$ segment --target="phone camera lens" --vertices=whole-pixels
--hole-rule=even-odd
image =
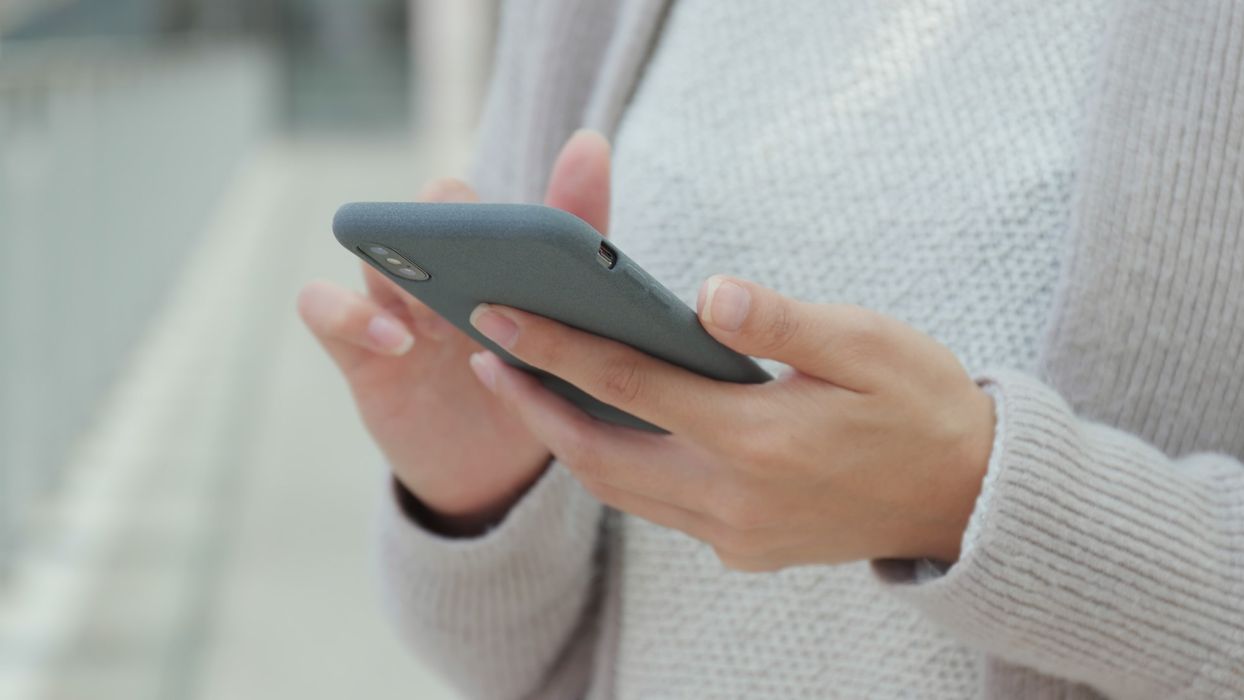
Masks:
[[[367,244],[359,248],[358,252],[375,263],[376,268],[412,281],[425,281],[430,279],[430,275],[416,264],[409,261],[400,253],[383,245],[375,244]]]
[[[396,273],[405,278],[419,281],[423,281],[429,279],[429,275],[423,270],[410,266],[397,268]]]

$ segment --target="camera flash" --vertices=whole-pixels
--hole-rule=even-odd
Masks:
[[[402,265],[403,261],[399,259],[393,257],[389,257],[385,259],[389,263],[393,265]]]

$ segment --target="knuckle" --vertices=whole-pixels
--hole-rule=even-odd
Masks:
[[[723,443],[729,451],[729,460],[745,474],[762,476],[772,474],[778,470],[780,458],[786,446],[785,441],[792,428],[786,420],[780,421],[759,417],[745,430],[736,431],[732,436],[723,439]]]
[[[774,439],[769,431],[758,431],[737,440],[733,447],[736,458],[741,467],[750,472],[764,472],[775,454]]]
[[[778,568],[764,558],[738,555],[714,546],[714,552],[724,567],[733,571],[748,573],[756,573],[772,571]]]
[[[603,502],[607,502],[612,494],[613,489],[603,482],[597,479],[586,477],[581,477],[580,482],[584,488],[596,499]]]
[[[644,377],[639,365],[635,360],[627,358],[615,358],[605,364],[601,370],[598,383],[604,402],[619,406],[631,405],[638,400],[642,393],[644,381]]]
[[[844,341],[861,353],[866,353],[870,352],[884,343],[886,332],[886,324],[883,316],[861,307],[849,306],[843,309],[843,321]]]
[[[572,427],[565,430],[559,439],[560,443],[555,451],[559,459],[583,478],[591,481],[602,482],[602,477],[606,470],[601,451],[595,448],[594,442],[587,432],[577,427]]]
[[[791,304],[784,301],[775,305],[768,315],[762,321],[758,332],[760,349],[766,352],[776,352],[786,348],[797,335],[800,329],[800,323]]]
[[[762,525],[764,521],[763,513],[748,493],[738,488],[720,489],[714,496],[709,511],[721,522],[730,528],[737,531],[744,531],[756,529]]]
[[[747,504],[738,508],[730,514],[731,518],[729,523],[740,532],[753,532],[764,526],[768,521],[767,515],[763,509],[754,504]]]
[[[735,557],[745,558],[758,556],[766,552],[766,541],[757,531],[732,528],[723,528],[715,534],[713,542],[715,546]]]
[[[422,301],[412,295],[404,289],[399,288],[400,295],[399,298],[391,303],[392,310],[396,311],[401,310],[408,314],[413,318],[417,319],[436,314],[433,310]]]
[[[567,344],[557,339],[556,334],[547,332],[547,328],[537,321],[533,323],[519,335],[514,350],[516,354],[521,354],[522,358],[530,364],[546,369],[553,370],[562,366],[565,356],[563,349]]]
[[[428,313],[416,319],[415,323],[420,332],[434,340],[443,340],[454,335],[456,329],[451,323],[436,313]]]

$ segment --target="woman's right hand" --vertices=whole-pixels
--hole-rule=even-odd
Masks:
[[[434,528],[448,534],[477,534],[499,520],[546,468],[550,452],[526,430],[521,421],[480,384],[468,365],[468,357],[482,347],[368,265],[363,265],[367,293],[361,294],[327,281],[312,281],[301,290],[297,303],[301,317],[345,375],[364,423],[389,461],[397,479],[429,509]],[[552,171],[545,204],[577,214],[603,234],[607,231],[609,203],[609,145],[602,136],[591,132],[577,132],[562,149]],[[445,179],[432,182],[419,197],[422,202],[472,202],[478,199],[469,186],[459,180]]]

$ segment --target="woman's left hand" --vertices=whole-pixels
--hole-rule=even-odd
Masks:
[[[778,360],[794,369],[773,382],[750,385],[713,381],[630,348],[535,315],[505,307],[481,305],[471,317],[477,329],[521,360],[565,379],[595,397],[670,431],[666,436],[598,422],[488,352],[472,356],[471,363],[482,382],[499,395],[591,493],[613,507],[664,526],[678,529],[711,545],[727,567],[751,571],[879,558],[931,558],[952,563],[958,558],[960,542],[987,467],[994,432],[994,405],[947,348],[900,321],[856,306],[802,303],[750,282],[718,276],[706,281],[697,306],[702,324],[717,340],[741,353]]]

